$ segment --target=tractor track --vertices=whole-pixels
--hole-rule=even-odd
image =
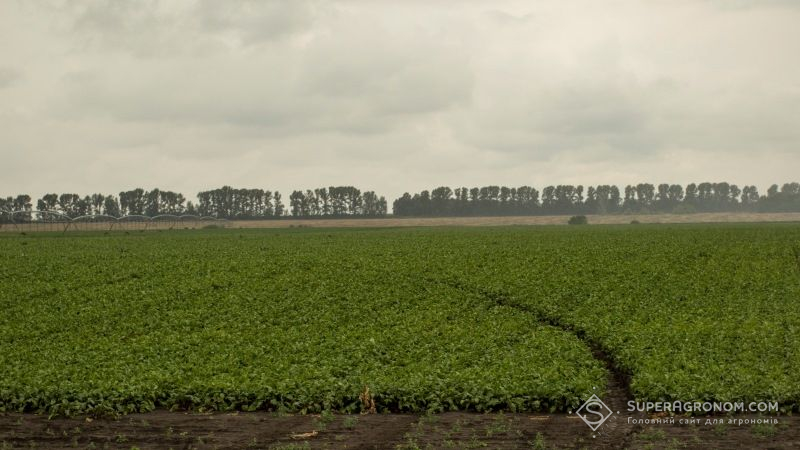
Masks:
[[[529,305],[523,304],[507,293],[471,285],[457,279],[439,279],[429,278],[428,281],[442,284],[461,291],[474,294],[496,305],[512,308],[523,313],[532,315],[540,323],[574,335],[589,349],[595,359],[602,362],[609,374],[606,386],[606,393],[602,400],[614,413],[593,435],[596,440],[592,448],[613,449],[622,449],[630,447],[635,436],[643,429],[642,425],[629,423],[629,419],[622,414],[627,408],[627,402],[635,400],[630,387],[632,374],[621,367],[613,358],[610,351],[598,341],[592,338],[583,330],[562,322],[557,318],[545,314],[541,311]],[[645,418],[643,413],[631,413],[626,416],[638,419]]]

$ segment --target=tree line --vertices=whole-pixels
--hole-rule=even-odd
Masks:
[[[140,188],[121,192],[117,196],[98,193],[84,196],[72,193],[47,193],[34,203],[30,195],[23,194],[12,197],[0,198],[0,210],[11,211],[22,211],[21,220],[31,220],[33,210],[59,213],[71,218],[102,215],[116,217],[138,215],[152,217],[160,215],[194,215],[233,219],[255,219],[278,218],[287,216],[304,217],[384,216],[387,211],[387,203],[384,197],[376,195],[373,191],[362,192],[353,186],[334,186],[302,191],[294,191],[290,198],[290,210],[286,209],[280,192],[260,189],[240,189],[225,186],[197,193],[197,203],[187,201],[182,193],[157,189],[148,191]]]
[[[347,216],[369,216],[374,217],[387,215],[387,200],[382,196],[378,196],[374,191],[367,191],[363,193],[357,188],[350,186],[342,186],[302,191],[294,190],[290,196],[290,210],[292,215],[301,217],[314,216],[332,216],[336,217]]]
[[[290,215],[294,217],[333,217],[356,216],[384,216],[387,211],[387,203],[384,197],[380,197],[372,191],[363,192],[352,186],[339,186],[323,187],[311,190],[294,190],[289,197],[289,209],[283,204],[280,192],[258,189],[237,189],[227,186],[217,189],[198,193],[198,212],[202,215],[207,215],[217,217],[246,219],[273,218]]]
[[[690,183],[684,187],[677,184],[662,184],[656,185],[645,183],[625,186],[622,191],[614,185],[581,186],[567,185],[547,186],[540,191],[530,186],[511,187],[497,186],[451,188],[444,186],[414,194],[405,193],[393,203],[393,215],[398,216],[459,216],[579,214],[658,213],[731,212],[737,211],[760,212],[800,212],[800,184],[796,182],[770,186],[765,195],[760,195],[755,185],[741,187],[725,182],[715,183]]]
[[[800,182],[771,185],[763,196],[755,186],[739,186],[725,182],[715,183],[705,182],[685,185],[640,183],[626,186],[621,190],[614,185],[581,186],[567,185],[547,186],[540,191],[530,186],[511,187],[495,186],[450,188],[444,186],[414,194],[405,193],[393,202],[393,215],[398,216],[474,216],[507,215],[655,213],[732,212],[800,212]],[[240,189],[224,186],[217,189],[199,192],[196,203],[188,200],[181,193],[157,189],[147,191],[141,188],[120,192],[118,196],[97,193],[83,196],[72,193],[48,193],[34,203],[30,196],[25,194],[0,199],[0,211],[52,211],[71,217],[102,215],[117,217],[129,215],[156,216],[166,214],[181,215],[185,214],[232,219],[263,219],[287,217],[378,217],[387,215],[387,200],[373,191],[363,191],[352,186],[335,186],[292,191],[287,209],[280,192],[261,189]]]
[[[34,210],[59,213],[71,218],[102,215],[117,217],[129,215],[155,216],[165,214],[195,214],[195,209],[192,202],[187,202],[182,194],[170,191],[164,191],[157,189],[148,191],[139,188],[128,191],[119,192],[119,196],[106,195],[99,193],[83,196],[73,193],[47,193],[35,202],[35,208],[30,196],[25,194],[14,197],[0,198],[0,208],[9,211],[18,211],[29,212]]]

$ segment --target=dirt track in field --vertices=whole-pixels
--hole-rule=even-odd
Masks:
[[[525,225],[566,225],[570,216],[558,215],[556,216],[502,216],[480,217],[405,217],[326,219],[235,220],[212,222],[195,221],[173,222],[135,222],[115,223],[112,228],[109,223],[76,223],[68,225],[64,223],[36,223],[0,224],[0,232],[38,232],[91,231],[129,231],[186,229],[198,229],[210,226],[225,228],[302,228],[310,227],[327,228],[412,227],[441,226],[502,226]],[[590,224],[628,224],[635,220],[641,223],[704,223],[769,222],[800,222],[800,213],[698,213],[694,214],[644,214],[622,215],[586,215]]]
[[[780,417],[778,425],[767,427],[743,426],[685,425],[673,425],[642,425],[624,442],[603,434],[594,434],[575,414],[507,414],[447,413],[432,415],[388,414],[358,415],[337,415],[327,418],[316,415],[278,415],[267,412],[198,414],[179,412],[156,411],[150,413],[129,415],[118,419],[54,418],[29,414],[0,414],[0,445],[4,449],[20,448],[97,449],[242,449],[246,448],[321,449],[391,449],[460,448],[513,449],[557,448],[566,449],[594,448],[671,449],[724,449],[745,448],[800,449],[800,417]]]
[[[332,219],[304,219],[231,221],[229,226],[235,228],[275,228],[298,227],[379,227],[434,226],[492,226],[515,225],[551,225],[566,224],[570,216],[513,216],[479,217],[396,218]],[[800,213],[699,213],[695,214],[659,214],[637,215],[586,215],[590,224],[628,224],[635,219],[642,223],[703,223],[726,222],[800,222]]]

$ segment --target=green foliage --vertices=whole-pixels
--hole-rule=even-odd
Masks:
[[[352,416],[346,416],[343,420],[343,427],[347,429],[351,429],[355,428],[358,422],[358,417]]]
[[[531,442],[531,445],[532,449],[537,450],[545,450],[546,446],[544,438],[542,434],[543,433],[537,432],[536,437],[535,435],[535,440]]]
[[[498,232],[464,245],[449,241],[445,259],[428,254],[427,273],[448,273],[521,309],[539,315],[542,319],[572,329],[602,347],[621,369],[631,375],[631,390],[638,399],[654,401],[778,401],[782,408],[797,410],[800,399],[800,373],[793,369],[800,364],[800,308],[800,275],[791,250],[800,237],[800,227],[794,224],[646,226],[642,227],[592,227],[576,234],[556,229]],[[466,264],[462,262],[479,260],[481,264]]]
[[[578,216],[573,216],[568,220],[568,224],[571,225],[584,225],[588,224],[588,220],[586,216],[582,215],[576,215]]]
[[[752,426],[752,432],[755,436],[763,438],[769,438],[774,437],[777,433],[777,427],[773,424],[756,424]]]
[[[630,227],[595,226],[576,231],[557,227],[372,230],[192,230],[160,233],[0,236],[0,368],[0,410],[72,414],[115,415],[161,408],[204,410],[269,410],[281,412],[361,412],[360,395],[367,386],[378,411],[507,410],[565,410],[578,405],[595,386],[604,387],[607,373],[576,334],[601,346],[631,378],[631,389],[638,399],[696,401],[779,401],[784,408],[796,410],[800,397],[800,307],[800,275],[793,250],[800,238],[797,224]]]
[[[275,232],[238,230],[236,234],[201,230],[127,235],[34,236],[22,247],[19,238],[0,237],[2,278],[14,281],[0,285],[0,368],[0,408],[9,411],[37,411],[65,415],[83,413],[113,415],[154,409],[319,411],[360,412],[360,394],[367,385],[379,411],[508,410],[552,410],[574,407],[592,386],[604,383],[606,371],[577,338],[508,307],[499,307],[481,296],[420,278],[418,253],[410,253],[403,235],[304,229]],[[394,243],[387,248],[385,238],[394,236]]]

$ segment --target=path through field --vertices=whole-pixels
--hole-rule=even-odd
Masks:
[[[354,227],[406,227],[429,226],[496,226],[519,225],[566,225],[570,216],[557,215],[555,216],[507,216],[485,217],[398,217],[354,219],[297,219],[275,220],[242,220],[232,221],[229,226],[235,228],[274,228],[303,227],[323,228]],[[589,224],[628,224],[635,220],[641,223],[731,223],[740,222],[744,223],[763,222],[800,222],[800,213],[698,213],[694,214],[640,214],[608,215],[587,215]]]

